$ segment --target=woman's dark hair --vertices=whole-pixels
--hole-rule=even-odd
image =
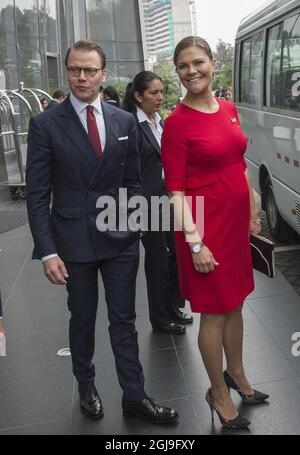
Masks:
[[[123,103],[123,109],[127,111],[132,113],[136,112],[136,107],[138,103],[134,96],[134,93],[137,92],[143,97],[144,92],[148,89],[151,82],[155,80],[160,80],[162,83],[162,79],[154,73],[150,71],[142,71],[136,75],[132,83],[129,83],[126,88]]]
[[[120,99],[117,90],[112,86],[107,86],[103,91],[103,96],[106,98],[105,101],[113,101],[115,106],[120,107]]]
[[[174,53],[173,61],[174,61],[175,66],[177,66],[178,58],[179,54],[184,50],[190,47],[198,47],[202,49],[206,54],[209,57],[210,61],[214,59],[212,51],[207,41],[200,37],[194,36],[188,36],[190,37],[186,37],[179,42],[176,47]]]

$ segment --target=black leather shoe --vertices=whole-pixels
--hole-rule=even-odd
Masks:
[[[168,322],[170,323],[166,323],[157,325],[153,325],[153,330],[159,332],[159,331],[166,334],[173,335],[182,335],[186,333],[186,329],[183,325],[179,324],[176,322]]]
[[[140,418],[149,421],[153,423],[162,424],[173,423],[177,422],[179,417],[177,412],[173,409],[166,407],[160,407],[152,400],[148,398],[138,401],[130,401],[123,399],[122,404],[124,417],[129,418]]]
[[[80,397],[80,406],[82,414],[83,414],[92,419],[99,419],[104,416],[103,410],[102,403],[97,390],[93,382],[89,382],[87,383],[82,383],[78,384],[78,389]]]
[[[182,312],[179,308],[175,308],[174,310],[173,308],[173,313],[175,320],[181,324],[191,324],[193,321],[193,317],[189,315],[186,313]]]

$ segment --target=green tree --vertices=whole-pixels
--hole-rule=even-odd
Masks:
[[[175,72],[173,63],[162,59],[157,62],[157,63],[154,67],[153,71],[162,78],[163,82],[164,90],[164,99],[162,105],[162,111],[166,111],[168,112],[176,105],[181,94],[180,84],[177,76]],[[161,113],[164,114],[164,112]]]
[[[219,38],[214,55],[217,63],[217,66],[213,83],[213,91],[221,87],[224,88],[228,86],[232,86],[232,77],[233,63],[234,49],[231,43],[227,43],[220,39]]]

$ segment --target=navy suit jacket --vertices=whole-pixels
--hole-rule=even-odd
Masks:
[[[140,151],[141,169],[142,188],[144,196],[148,199],[152,196],[161,196],[165,194],[165,191],[162,187],[162,160],[160,147],[147,121],[139,123],[139,119],[135,116],[137,126],[139,150]]]
[[[141,194],[139,159],[135,121],[132,115],[106,103],[102,103],[106,132],[106,143],[102,158],[99,159],[80,120],[68,97],[64,102],[31,119],[28,136],[28,150],[26,176],[28,217],[35,245],[33,255],[34,260],[57,252],[63,261],[72,262],[91,262],[116,256],[139,237],[139,233],[127,231],[99,232],[96,226],[96,219],[100,210],[96,208],[97,198],[105,195],[112,196],[118,201],[119,188],[128,188],[128,197]],[[118,140],[128,136],[128,140]]]

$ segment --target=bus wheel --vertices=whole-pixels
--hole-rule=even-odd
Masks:
[[[283,242],[287,242],[291,238],[292,234],[292,230],[284,220],[281,215],[278,209],[271,180],[269,176],[268,176],[265,183],[264,192],[264,202],[267,219],[270,231],[273,238],[277,241]]]

